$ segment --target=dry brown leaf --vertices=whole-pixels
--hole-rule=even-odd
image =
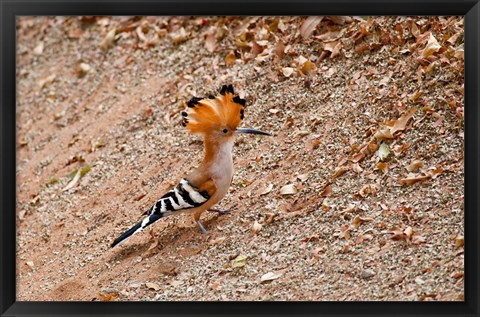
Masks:
[[[72,188],[76,185],[79,180],[81,176],[81,169],[78,169],[78,170],[74,177],[62,190],[62,191],[66,191]]]
[[[350,169],[349,167],[341,166],[336,168],[334,173],[331,177],[331,179],[334,179],[342,175]]]
[[[350,23],[354,20],[349,16],[328,16],[327,18],[334,23],[339,25],[343,25],[347,23]]]
[[[339,31],[333,31],[327,32],[315,37],[317,39],[324,42],[329,42],[337,40],[341,37],[343,33],[343,29]]]
[[[326,197],[331,193],[333,186],[331,183],[330,185],[326,186],[321,195],[322,197]]]
[[[156,291],[160,290],[161,288],[158,284],[150,282],[147,282],[145,285],[147,288],[152,289]]]
[[[261,224],[256,221],[255,221],[252,227],[252,232],[255,234],[257,234],[262,228],[263,227],[262,224]]]
[[[364,198],[370,195],[371,195],[375,196],[380,186],[378,185],[380,184],[369,184],[364,186],[363,186],[359,192],[359,195]]]
[[[188,39],[188,35],[186,31],[182,26],[177,32],[173,33],[170,34],[171,39],[174,44],[176,45],[180,44],[184,42]]]
[[[230,67],[231,66],[235,64],[236,60],[236,56],[234,52],[232,51],[230,51],[229,54],[226,55],[225,60],[226,65]]]
[[[443,172],[443,168],[441,167],[430,167],[427,173],[428,177],[429,176],[433,179],[434,179]]]
[[[212,53],[215,51],[216,47],[216,32],[215,28],[211,27],[213,28],[207,33],[205,42],[205,46],[207,50],[211,53]]]
[[[457,235],[455,238],[455,243],[456,247],[463,247],[464,245],[464,236],[462,235]]]
[[[388,164],[384,162],[380,162],[378,163],[377,164],[377,169],[383,172],[383,173],[387,173],[388,171]]]
[[[296,194],[297,192],[297,190],[294,184],[289,184],[284,186],[280,189],[280,193],[283,195],[289,195]]]
[[[398,131],[401,131],[405,129],[408,122],[413,116],[417,110],[416,108],[412,108],[412,109],[407,110],[401,117],[396,120],[394,124],[391,128],[391,134],[393,134]]]
[[[307,61],[303,63],[300,68],[299,68],[302,73],[306,75],[309,75],[315,72],[316,68],[316,66],[314,63],[310,61]]]
[[[44,48],[44,44],[45,43],[41,42],[33,49],[33,53],[36,55],[41,55],[43,52]]]
[[[283,58],[285,54],[285,46],[283,41],[281,40],[279,40],[275,48],[275,53],[279,58]]]
[[[115,27],[114,29],[110,30],[107,34],[103,40],[100,44],[100,47],[104,50],[106,51],[107,50],[114,45],[116,32],[116,31]]]
[[[38,82],[38,87],[41,89],[48,85],[54,81],[56,77],[56,74],[52,74],[43,79]]]
[[[421,175],[421,176],[414,174],[410,174],[405,178],[401,179],[400,182],[402,185],[406,185],[409,186],[414,184],[418,182],[426,180],[430,178],[430,176]]]
[[[409,241],[411,239],[413,232],[412,226],[411,228],[410,226],[406,228],[403,232],[405,235],[406,240]]]
[[[242,255],[239,255],[234,259],[231,261],[231,264],[232,268],[237,268],[245,266],[248,256],[244,255],[240,254]]]
[[[378,140],[389,139],[393,139],[394,137],[391,131],[391,128],[389,127],[382,127],[375,132],[374,137],[378,139]]]
[[[361,217],[357,215],[352,221],[351,224],[353,227],[353,228],[357,229],[363,222],[369,222],[374,220],[373,218],[367,217]]]
[[[306,19],[300,28],[300,35],[301,35],[303,39],[307,39],[313,33],[317,26],[322,20],[324,16],[311,16]]]
[[[289,77],[294,73],[295,69],[290,67],[284,67],[283,69],[282,67],[282,72],[285,77]]]
[[[114,292],[111,292],[107,294],[104,294],[99,292],[98,294],[97,292],[98,297],[100,300],[101,301],[111,301],[117,297],[118,297],[118,293]]]
[[[268,186],[262,188],[258,193],[259,196],[265,195],[271,192],[274,186],[271,182]]]
[[[418,171],[418,169],[424,166],[424,162],[421,160],[415,160],[405,168],[410,172],[414,172]]]
[[[270,281],[278,278],[284,274],[280,272],[273,273],[275,272],[269,272],[263,275],[262,274],[260,281],[263,282]]]
[[[438,51],[442,47],[437,41],[433,35],[433,34],[430,33],[430,36],[427,44],[423,51],[422,50],[421,56],[424,58],[426,58]]]

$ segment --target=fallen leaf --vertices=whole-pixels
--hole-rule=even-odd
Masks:
[[[80,63],[78,66],[77,70],[77,74],[80,76],[84,76],[85,75],[89,72],[90,72],[92,68],[91,67],[89,64],[84,63]]]
[[[439,167],[432,167],[427,171],[427,175],[429,176],[433,179],[437,178],[443,171],[443,168]]]
[[[424,58],[426,58],[438,51],[442,46],[438,43],[434,36],[430,32],[430,36],[427,44],[423,51],[422,50],[421,56]]]
[[[388,171],[388,164],[384,162],[379,162],[377,165],[377,169],[383,172],[383,173],[387,173]]]
[[[282,72],[285,77],[289,77],[294,73],[295,69],[290,67],[284,67],[283,69],[282,67]]]
[[[410,172],[414,172],[418,171],[418,169],[424,166],[424,162],[421,160],[415,160],[405,168]]]
[[[226,55],[225,60],[226,65],[230,67],[231,66],[235,64],[236,60],[236,56],[234,52],[235,51],[230,51],[229,54]]]
[[[56,74],[52,74],[43,79],[38,82],[38,87],[41,89],[48,85],[54,81],[56,77]]]
[[[283,274],[279,273],[277,273],[269,272],[261,276],[261,282],[271,281],[272,280],[277,279]]]
[[[339,31],[333,31],[327,32],[315,37],[317,39],[324,42],[330,42],[336,40],[337,40],[342,36],[343,32],[343,30]]]
[[[463,247],[464,245],[464,236],[462,235],[457,235],[455,239],[455,243],[456,247]]]
[[[206,49],[211,53],[212,53],[215,51],[216,45],[216,33],[215,28],[212,28],[207,34],[205,44]]]
[[[405,234],[405,237],[408,242],[410,240],[413,233],[413,231],[412,226],[411,228],[410,226],[406,228],[403,233]]]
[[[389,139],[393,139],[394,137],[391,131],[391,128],[389,127],[382,127],[375,132],[374,137],[378,139],[378,140]]]
[[[414,184],[418,182],[426,180],[430,178],[430,176],[421,176],[413,174],[409,174],[406,178],[401,179],[400,182],[402,185],[406,185],[409,186]]]
[[[149,282],[148,281],[145,285],[147,288],[152,289],[156,291],[160,290],[161,288],[158,284]]]
[[[378,153],[378,155],[381,161],[383,161],[387,158],[390,153],[390,149],[388,145],[384,143],[382,143],[379,148]]]
[[[363,222],[369,222],[374,220],[373,218],[367,217],[364,218],[357,215],[352,221],[351,223],[353,227],[353,228],[357,229]]]
[[[115,41],[116,30],[115,28],[111,30],[110,30],[105,37],[101,43],[100,46],[104,51],[108,50],[111,46],[112,47]]]
[[[261,190],[258,193],[259,196],[265,195],[271,192],[274,186],[271,182],[269,185],[265,187]]]
[[[299,69],[303,74],[308,75],[309,75],[315,72],[316,68],[316,65],[312,62],[308,60],[304,60],[306,61],[301,61]]]
[[[297,193],[297,190],[294,184],[290,184],[283,186],[280,190],[280,194],[285,195],[291,195]]]
[[[174,44],[176,45],[180,44],[184,42],[188,39],[188,35],[184,27],[181,27],[177,32],[170,34],[171,39]]]
[[[327,196],[331,193],[333,186],[331,183],[330,185],[326,186],[321,195],[322,197],[326,197]]]
[[[117,297],[118,297],[118,293],[114,292],[111,292],[107,294],[103,294],[99,292],[98,295],[97,293],[99,299],[102,301],[111,301]]]
[[[81,169],[78,169],[78,170],[75,175],[73,179],[62,189],[62,191],[66,191],[74,187],[79,180],[81,176]]]
[[[45,43],[41,42],[33,49],[33,53],[36,55],[41,55],[43,52],[44,48],[44,44]]]
[[[255,221],[252,227],[252,232],[255,234],[259,232],[262,228],[262,225],[256,221]]]
[[[275,53],[279,58],[283,58],[285,54],[285,46],[282,40],[279,40],[277,44],[275,49]]]
[[[408,110],[394,122],[394,124],[391,128],[391,134],[393,135],[395,132],[404,130],[405,129],[408,122],[413,116],[417,110],[416,108],[412,108]]]
[[[307,39],[314,31],[319,23],[323,20],[323,16],[311,16],[306,19],[300,28],[300,35],[301,35],[303,39]]]
[[[380,186],[377,184],[370,184],[363,186],[359,192],[359,195],[364,198],[370,195],[371,195],[375,196]]]
[[[337,178],[338,177],[342,175],[350,169],[349,167],[341,166],[339,167],[337,167],[334,172],[332,176],[331,175],[331,179]]]
[[[244,255],[238,255],[236,258],[231,261],[231,264],[232,268],[237,268],[245,266],[248,256]]]

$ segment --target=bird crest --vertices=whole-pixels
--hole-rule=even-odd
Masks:
[[[243,119],[244,115],[245,100],[239,97],[234,95],[234,90],[232,85],[223,85],[218,96],[211,95],[205,98],[193,97],[187,104],[187,109],[182,112],[183,120],[182,125],[187,127],[188,130],[193,133],[207,134],[226,129],[233,132],[240,124]]]

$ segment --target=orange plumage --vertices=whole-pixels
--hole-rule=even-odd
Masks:
[[[212,96],[205,98],[194,97],[187,103],[188,107],[182,114],[184,118],[183,123],[191,133],[208,134],[225,129],[229,131],[234,131],[240,124],[243,118],[245,104],[245,100],[235,96],[232,85],[224,86],[221,89],[219,96]]]

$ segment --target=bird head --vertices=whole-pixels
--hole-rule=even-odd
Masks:
[[[241,99],[238,95],[234,95],[234,90],[232,85],[223,85],[218,96],[211,95],[205,98],[193,97],[187,104],[187,109],[182,112],[183,120],[182,124],[192,133],[205,135],[205,137],[224,138],[230,138],[239,133],[246,133],[264,135],[270,135],[270,134],[259,130],[247,128],[238,128],[244,117],[245,99]]]

